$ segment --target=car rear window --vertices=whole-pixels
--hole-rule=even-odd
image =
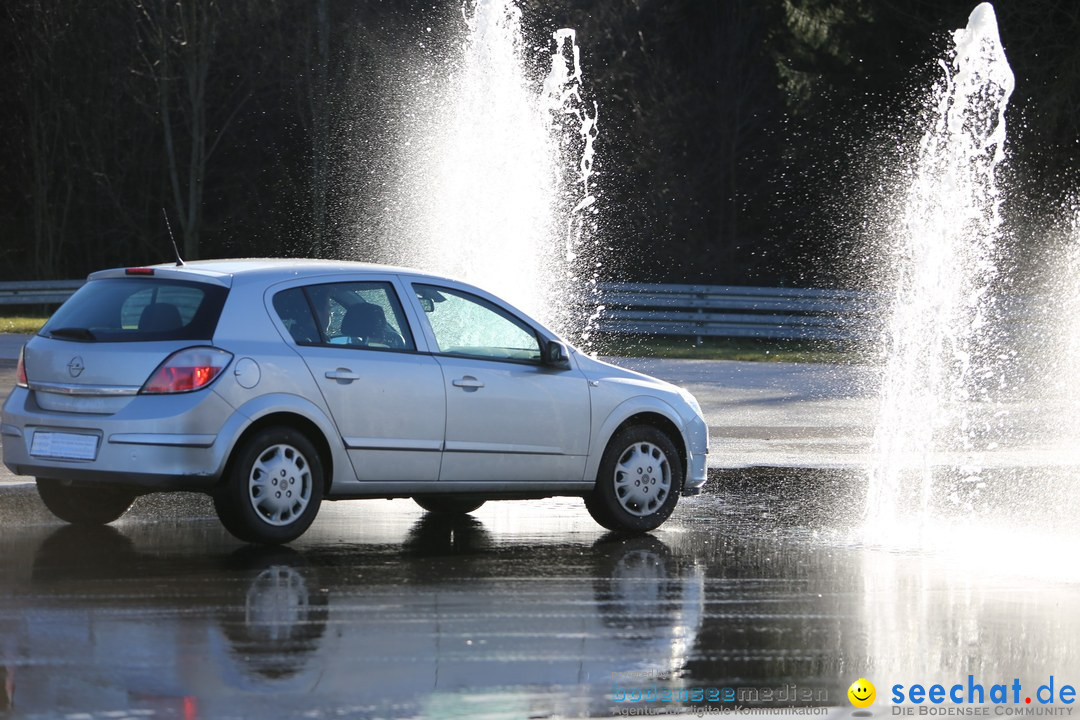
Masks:
[[[89,282],[77,291],[50,319],[39,334],[51,338],[89,342],[121,342],[181,340],[208,340],[212,338],[228,292],[227,288],[203,283],[147,278],[132,277],[102,279]]]

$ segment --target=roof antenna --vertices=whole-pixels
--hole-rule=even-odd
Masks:
[[[185,264],[181,257],[171,229],[171,226],[169,222],[167,212],[163,206],[162,210],[165,222],[175,254],[177,267],[183,267]]]

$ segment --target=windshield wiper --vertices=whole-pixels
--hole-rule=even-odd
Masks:
[[[87,328],[73,327],[65,327],[49,330],[49,336],[52,338],[60,338],[87,341],[94,341],[96,338],[92,331]]]

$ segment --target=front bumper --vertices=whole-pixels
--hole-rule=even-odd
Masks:
[[[706,458],[703,454],[694,457],[691,463],[691,471],[683,485],[682,496],[691,496],[700,494],[707,480],[706,469]]]
[[[699,416],[688,423],[686,428],[687,432],[688,467],[686,477],[683,484],[682,496],[690,496],[700,494],[707,480],[708,428],[703,418]]]
[[[44,411],[34,400],[34,391],[16,387],[4,405],[0,433],[3,437],[3,462],[14,474],[83,482],[132,485],[152,490],[204,490],[212,486],[223,470],[228,450],[229,426],[238,421],[232,407],[212,390],[172,396],[136,396],[123,409],[112,415]],[[92,460],[62,459],[31,454],[36,432],[73,433],[96,438],[96,454]]]

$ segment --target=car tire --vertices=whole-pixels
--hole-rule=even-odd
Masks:
[[[448,496],[417,496],[413,498],[416,503],[427,512],[442,515],[463,515],[471,513],[481,507],[486,501],[464,497]]]
[[[213,495],[215,509],[222,524],[232,535],[245,542],[271,545],[288,543],[303,534],[314,520],[322,500],[325,477],[322,461],[313,443],[301,431],[285,426],[274,426],[260,430],[246,440],[235,450],[223,484]]]
[[[679,455],[670,437],[658,428],[647,425],[634,425],[618,431],[609,442],[602,457],[594,490],[585,499],[586,508],[597,523],[612,531],[633,533],[648,532],[662,524],[673,512],[682,488],[684,473]]]
[[[72,484],[50,478],[37,478],[36,483],[39,496],[48,510],[58,518],[66,522],[77,525],[104,525],[119,519],[130,507],[139,493],[130,489],[106,486]]]

